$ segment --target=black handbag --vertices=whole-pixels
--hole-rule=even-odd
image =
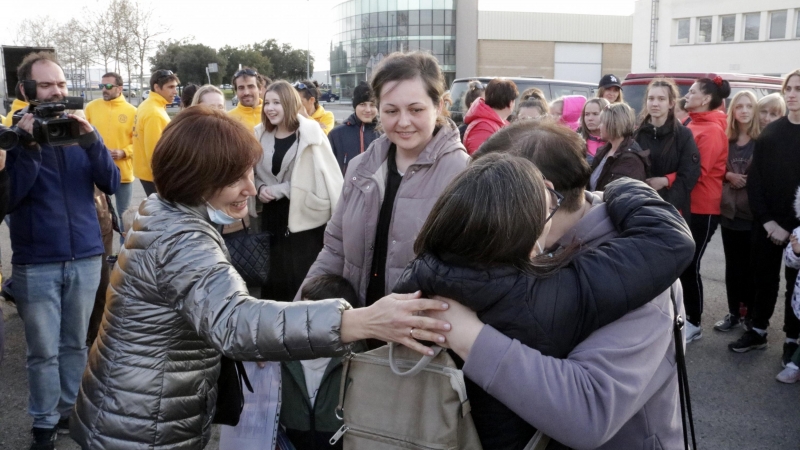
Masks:
[[[241,361],[235,361],[222,355],[220,372],[218,380],[218,389],[215,415],[212,423],[233,426],[238,424],[244,404],[244,394],[242,386],[242,381],[247,387],[252,394],[253,389]]]
[[[270,234],[266,232],[251,234],[245,226],[245,233],[234,233],[222,236],[228,249],[233,266],[248,285],[259,286],[267,284],[269,274],[270,240]]]

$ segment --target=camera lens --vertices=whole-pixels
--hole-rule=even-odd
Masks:
[[[0,125],[0,149],[9,150],[16,146],[18,143],[18,135],[12,130],[6,127]]]
[[[66,127],[62,126],[50,126],[47,131],[49,136],[51,140],[54,139],[59,139],[68,136],[68,131]]]

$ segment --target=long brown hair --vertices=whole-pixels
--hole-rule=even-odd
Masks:
[[[296,89],[285,80],[278,80],[267,86],[265,93],[272,92],[278,93],[277,94],[284,112],[283,124],[289,131],[294,132],[299,128],[299,120],[297,116],[303,108],[300,97]],[[278,127],[270,122],[262,107],[261,115],[261,119],[265,132],[272,132]]]
[[[527,272],[537,274],[547,265],[540,260],[549,258],[541,255],[532,259],[530,255],[545,227],[546,219],[549,212],[546,199],[548,194],[543,176],[532,162],[527,159],[505,153],[491,153],[475,161],[448,185],[437,201],[416,239],[414,249],[417,254],[430,253],[438,257],[455,257],[480,267],[510,265]]]

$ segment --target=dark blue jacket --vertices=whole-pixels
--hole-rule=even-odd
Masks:
[[[62,147],[40,146],[25,147],[22,143],[8,151],[6,167],[10,178],[10,192],[9,211],[11,215],[10,234],[13,253],[12,264],[36,264],[68,261],[104,254],[104,249],[94,199],[94,185],[106,194],[113,195],[120,184],[120,173],[103,142],[95,131],[82,137],[80,144]]]
[[[338,126],[331,131],[328,136],[332,149],[343,173],[345,172],[347,165],[354,157],[368,149],[370,144],[381,135],[376,131],[377,119],[371,123],[363,124],[354,112],[344,123]],[[362,133],[363,135],[363,147],[362,144]]]

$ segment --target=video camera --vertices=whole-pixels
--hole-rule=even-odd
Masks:
[[[13,130],[0,124],[0,149],[5,150],[10,150],[15,147],[18,143],[19,139],[17,133]]]
[[[32,133],[34,140],[40,144],[55,146],[60,146],[76,144],[80,137],[79,121],[65,116],[65,110],[83,109],[83,97],[64,97],[63,101],[39,103],[38,101],[31,101],[27,110],[21,110],[15,113],[12,119],[12,124],[16,125],[25,113],[33,113],[34,121]],[[36,80],[27,80],[21,83],[27,99],[36,98]]]

